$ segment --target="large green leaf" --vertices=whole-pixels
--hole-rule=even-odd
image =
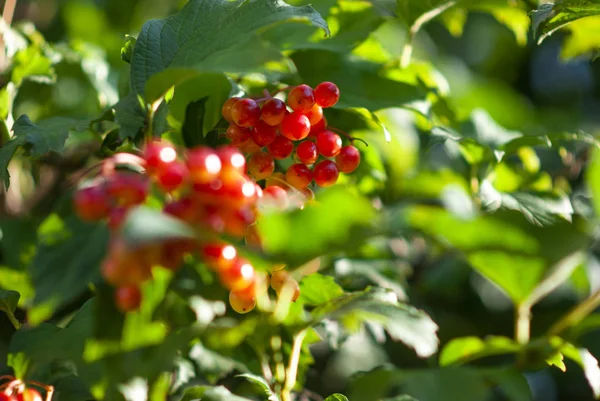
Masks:
[[[20,324],[13,314],[16,309],[19,301],[20,295],[17,291],[7,290],[0,290],[0,310],[7,314],[8,318],[15,327],[15,328],[19,328]]]
[[[493,336],[483,340],[477,337],[467,337],[455,338],[445,345],[440,355],[439,362],[440,366],[456,365],[464,363],[489,356],[515,353],[521,348],[514,340],[504,337],[497,337]]]
[[[319,194],[317,203],[308,203],[303,209],[284,213],[264,213],[259,219],[258,226],[264,245],[264,249],[276,259],[298,266],[321,255],[343,250],[348,250],[362,243],[375,229],[376,214],[374,208],[366,198],[357,195],[344,188],[331,188]]]
[[[540,5],[538,9],[532,12],[532,20],[534,31],[539,43],[557,30],[579,19],[600,14],[600,0],[564,0],[555,4],[551,3],[545,3]]]
[[[250,401],[249,399],[232,394],[228,389],[222,386],[215,387],[203,386],[198,386],[190,388],[185,391],[181,401],[194,401],[200,399],[204,401]]]
[[[311,6],[293,7],[280,0],[248,1],[202,0],[192,0],[186,4],[180,12],[163,20],[153,20],[144,24],[135,45],[131,62],[131,83],[134,91],[143,95],[146,83],[151,76],[170,67],[190,67],[200,70],[240,72],[249,71],[261,66],[264,61],[271,59],[277,52],[262,42],[257,34],[274,24],[292,20],[301,20],[309,22],[328,31],[327,24]]]
[[[39,157],[49,152],[62,152],[71,131],[82,131],[86,130],[89,124],[89,120],[84,120],[62,117],[54,117],[34,123],[29,118],[27,115],[22,115],[15,122],[13,126],[14,135],[12,139],[0,148],[0,179],[4,180],[4,185],[8,188],[10,176],[8,172],[8,164],[19,147],[27,146],[32,157]]]
[[[316,273],[305,276],[300,282],[301,296],[300,300],[305,304],[314,306],[322,304],[342,295],[344,292],[342,288],[336,283],[333,277],[321,275]]]
[[[347,397],[341,394],[337,393],[329,396],[324,400],[327,401],[349,401]]]
[[[35,291],[35,297],[34,301],[37,306],[34,312],[30,313],[30,319],[35,322],[46,317],[53,309],[58,308],[75,299],[87,290],[90,284],[100,281],[100,271],[99,266],[106,252],[109,234],[107,229],[104,225],[84,223],[74,216],[67,217],[64,221],[54,214],[46,223],[43,230],[39,232],[38,249],[30,267],[30,272]]]
[[[439,342],[436,334],[438,327],[426,313],[409,305],[399,303],[395,294],[391,291],[378,288],[369,288],[364,291],[345,294],[317,307],[312,313],[312,319],[313,323],[328,319],[340,320],[349,330],[356,330],[365,322],[376,325],[381,325],[394,340],[399,340],[415,350],[419,357],[428,357],[435,353]]]

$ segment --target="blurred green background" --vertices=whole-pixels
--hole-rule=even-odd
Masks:
[[[430,62],[435,72],[428,75],[440,92],[445,92],[458,121],[476,115],[482,124],[491,124],[489,118],[506,129],[530,134],[582,130],[596,134],[600,125],[600,62],[586,56],[565,60],[561,56],[564,43],[575,33],[559,31],[538,46],[527,28],[520,27],[522,15],[504,15],[512,29],[484,10],[452,11],[426,25],[417,35],[413,52],[415,64]],[[171,15],[184,4],[182,0],[40,0],[34,1],[18,0],[13,22],[31,21],[48,42],[67,43],[77,50],[76,55],[65,51],[61,62],[54,66],[58,79],[52,86],[42,80],[25,80],[16,98],[13,112],[15,116],[25,113],[35,120],[57,115],[96,116],[129,92],[129,65],[121,60],[121,48],[127,35],[136,36],[145,20]],[[358,268],[356,260],[368,260],[380,279],[406,293],[412,304],[427,311],[439,325],[442,346],[453,338],[461,336],[513,335],[514,310],[506,295],[470,267],[460,253],[428,240],[417,232],[371,243],[351,259],[338,259],[326,268],[348,288],[361,288],[373,280],[359,279],[347,272]],[[391,144],[381,143],[381,132],[358,119],[355,127],[345,115],[345,129],[377,145],[365,150],[365,168],[358,172],[360,189],[367,194],[383,189],[383,202],[420,200],[439,197],[441,189],[449,183],[468,189],[469,168],[454,150],[444,145],[431,146],[429,132],[415,115],[399,108],[378,113],[394,137]],[[350,338],[338,350],[325,342],[312,346],[316,362],[307,374],[307,388],[317,393],[328,394],[337,391],[352,395],[352,376],[387,363],[402,369],[436,367],[435,357],[423,361],[401,344],[378,340],[376,333],[365,329]],[[582,169],[587,159],[586,147],[575,144],[567,146],[563,153],[550,149],[536,149],[533,155],[525,151],[495,168],[496,187],[508,191],[519,187],[524,176],[536,188],[567,187],[577,213],[590,216],[589,203],[584,187]],[[542,334],[559,316],[592,290],[600,288],[599,246],[592,242],[586,261],[561,288],[533,308],[532,335]],[[552,366],[526,374],[535,401],[592,401],[593,395],[579,367],[568,362],[566,374]],[[388,14],[385,1],[354,3],[369,4],[383,15],[366,41],[353,48],[353,53],[384,64],[398,59],[407,40],[402,22]],[[598,357],[600,353],[600,330],[582,337],[582,344]],[[552,234],[554,245],[567,241],[572,232],[558,224]],[[312,2],[318,10],[328,10],[334,1],[316,0]],[[342,24],[348,35],[366,28],[357,24]],[[27,60],[21,68],[37,68]],[[459,195],[449,194],[446,200],[451,203]],[[368,386],[378,386],[374,378]]]

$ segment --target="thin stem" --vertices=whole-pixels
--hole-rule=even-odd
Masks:
[[[518,306],[516,310],[515,321],[515,340],[520,344],[525,344],[529,342],[530,336],[531,311],[531,307],[527,304],[523,304]]]
[[[13,17],[16,6],[17,0],[7,0],[4,6],[3,11],[3,16],[2,16],[7,26],[9,26],[12,22]]]
[[[10,321],[17,330],[21,328],[21,323],[16,319],[12,313],[9,313],[5,315],[7,315]]]
[[[410,27],[406,44],[404,46],[400,59],[400,64],[401,68],[406,68],[410,64],[410,60],[412,55],[414,38],[423,25],[440,15],[445,11],[457,4],[456,0],[444,4],[425,13],[419,16]]]
[[[291,392],[296,383],[299,360],[303,342],[306,334],[306,330],[302,330],[295,335],[292,347],[290,358],[288,365],[284,386],[281,392],[281,401],[291,401]]]
[[[353,142],[356,140],[360,141],[368,147],[369,146],[367,142],[364,140],[360,138],[354,137],[350,135],[344,131],[338,128],[332,127],[327,127],[327,129],[328,129],[335,132],[345,136],[352,142]]]
[[[600,306],[600,290],[598,290],[588,298],[576,306],[568,312],[551,327],[548,331],[549,335],[558,335],[568,328],[580,322],[597,308]]]

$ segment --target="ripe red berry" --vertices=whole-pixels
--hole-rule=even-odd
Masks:
[[[291,140],[283,136],[278,135],[275,139],[267,148],[268,152],[272,155],[274,159],[281,160],[286,158],[290,156],[293,150],[293,144]]]
[[[186,165],[182,162],[178,161],[171,163],[158,172],[156,177],[159,185],[165,192],[170,192],[174,191],[180,187],[184,182],[188,176],[189,173]]]
[[[248,172],[257,182],[268,177],[274,172],[275,167],[275,163],[273,157],[269,153],[263,152],[257,152],[252,154],[248,161]]]
[[[227,176],[234,172],[245,174],[246,170],[246,161],[244,155],[236,147],[232,146],[224,146],[217,149],[217,153],[221,161],[222,169],[221,167],[222,175]]]
[[[261,110],[258,104],[254,100],[247,98],[243,98],[234,103],[231,107],[231,117],[234,123],[242,127],[248,128],[253,126],[257,124],[260,119]]]
[[[296,149],[296,155],[299,161],[304,164],[309,165],[315,163],[319,155],[317,146],[314,142],[307,140],[299,144]]]
[[[229,302],[231,306],[234,311],[240,314],[244,314],[249,312],[254,309],[256,305],[256,301],[255,296],[249,297],[248,293],[249,294],[253,294],[255,288],[251,288],[252,291],[245,290],[239,291],[231,291],[229,295]]]
[[[334,184],[337,180],[339,176],[339,172],[337,167],[335,163],[330,160],[324,160],[315,165],[313,173],[315,181],[320,187],[328,187]]]
[[[310,129],[309,137],[315,137],[321,132],[325,130],[326,130],[327,125],[327,121],[325,117],[323,115],[323,118],[318,122],[314,125],[311,126],[311,131]]]
[[[196,222],[199,216],[198,204],[192,198],[188,197],[183,198],[166,203],[163,208],[163,213],[164,213],[190,223]]]
[[[221,112],[223,117],[226,121],[231,122],[233,121],[231,114],[231,109],[234,103],[235,104],[240,98],[238,97],[234,97],[230,98],[223,104]]]
[[[246,206],[238,209],[225,209],[220,211],[224,222],[224,231],[225,233],[237,238],[242,238],[245,236],[248,226],[256,222],[256,215],[253,210],[253,207]]]
[[[108,200],[107,195],[102,186],[95,185],[79,189],[74,195],[74,199],[73,199],[75,211],[78,216],[81,220],[89,222],[98,221],[108,216],[110,210],[110,206]]]
[[[334,157],[340,152],[342,145],[342,141],[340,136],[331,131],[323,131],[317,135],[316,142],[317,147],[319,152],[322,156],[327,158]]]
[[[252,139],[255,143],[261,147],[267,146],[272,143],[275,139],[277,135],[277,128],[273,126],[269,125],[263,121],[259,121],[254,127],[252,131]]]
[[[287,170],[286,173],[286,181],[291,185],[297,189],[302,189],[307,187],[311,182],[313,177],[313,173],[304,164],[299,163],[291,165]]]
[[[263,196],[259,203],[259,208],[265,206],[270,207],[268,206],[274,207],[278,209],[285,209],[289,204],[289,200],[287,192],[279,186],[274,186],[267,187],[263,191]]]
[[[315,104],[309,111],[305,112],[303,112],[308,118],[312,127],[319,123],[323,118],[323,111],[321,107],[319,105]]]
[[[310,122],[307,116],[299,112],[294,112],[285,116],[280,125],[280,131],[282,135],[291,140],[299,140],[303,139],[307,137],[310,131]]]
[[[353,172],[357,168],[360,163],[361,158],[360,153],[357,148],[351,145],[349,145],[341,148],[341,149],[335,160],[337,166],[340,171],[347,174]]]
[[[252,265],[247,260],[237,257],[229,267],[218,271],[220,281],[224,287],[234,291],[239,291],[251,286],[255,278],[255,271]]]
[[[110,230],[116,230],[120,228],[125,219],[127,215],[128,209],[122,206],[120,207],[115,207],[110,210],[107,224]]]
[[[115,293],[115,300],[117,308],[124,313],[137,310],[141,304],[142,296],[141,292],[139,288],[135,286],[119,287]]]
[[[340,92],[338,86],[331,82],[322,82],[315,88],[314,93],[315,100],[318,105],[324,108],[331,107],[335,105],[338,101],[340,96]]]
[[[267,179],[265,184],[265,188],[267,188],[271,186],[283,186],[286,184],[285,179],[285,174],[281,172],[275,172],[268,178]]]
[[[241,127],[233,123],[231,123],[226,130],[225,135],[230,141],[237,143],[243,142],[250,138],[252,133],[252,129]]]
[[[261,119],[267,124],[271,126],[276,126],[280,124],[286,114],[286,108],[285,104],[281,99],[273,98],[266,101],[263,105],[261,111]]]
[[[186,164],[191,178],[193,182],[208,182],[218,177],[222,167],[221,160],[215,151],[208,147],[201,146],[189,150],[186,160]]]
[[[313,91],[311,87],[305,84],[301,84],[293,88],[289,93],[287,98],[287,102],[291,109],[295,111],[308,112],[312,108],[315,103],[315,97]]]
[[[215,270],[226,269],[230,267],[237,256],[236,248],[232,245],[224,243],[210,243],[200,246],[200,254],[206,264],[211,268]]]
[[[7,400],[20,401],[43,401],[43,399],[40,394],[36,389],[31,388],[27,388],[22,391],[24,392],[19,393],[15,396],[14,396],[7,398]]]
[[[111,198],[113,199],[115,204],[126,207],[140,204],[144,202],[149,192],[149,187],[147,178],[139,174],[127,173],[119,173],[109,177],[106,183],[106,191]]]
[[[146,162],[146,170],[149,175],[154,175],[157,171],[162,170],[165,166],[174,162],[177,158],[177,151],[173,146],[167,143],[158,141],[153,141],[146,146],[144,150],[144,158]]]

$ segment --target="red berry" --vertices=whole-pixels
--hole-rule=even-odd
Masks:
[[[252,139],[255,143],[261,147],[267,146],[272,143],[275,139],[277,135],[277,128],[273,126],[269,125],[263,121],[259,121],[254,127],[252,131]]]
[[[243,98],[234,103],[231,107],[231,117],[234,123],[242,127],[248,128],[253,126],[257,124],[260,119],[261,110],[258,104],[254,100],[247,98]]]
[[[309,165],[314,163],[318,159],[319,154],[317,146],[314,142],[308,140],[299,144],[296,149],[296,155],[299,161],[304,164]]]
[[[293,144],[291,140],[283,136],[277,136],[273,142],[267,148],[268,152],[272,155],[274,159],[281,160],[286,158],[290,156],[293,150]]]
[[[283,120],[280,125],[280,130],[281,134],[291,140],[299,140],[303,139],[307,137],[310,131],[310,122],[307,116],[299,112],[294,112],[285,116]]]
[[[144,202],[149,192],[149,187],[147,178],[139,174],[125,173],[119,173],[112,176],[107,180],[106,187],[106,191],[114,200],[116,204],[126,207],[140,204]]]
[[[163,213],[167,214],[189,223],[195,222],[199,218],[199,214],[198,205],[192,198],[185,197],[165,204],[163,208]]]
[[[180,268],[186,255],[190,253],[196,249],[196,244],[194,240],[181,239],[179,240],[172,240],[162,243],[160,247],[160,259],[158,264],[163,267],[174,271]]]
[[[239,291],[231,291],[229,295],[229,302],[231,306],[234,311],[240,314],[244,314],[249,312],[255,308],[256,304],[256,300],[254,295],[250,298],[248,294],[254,294],[254,288],[251,288],[252,291],[245,290]]]
[[[221,112],[223,117],[226,121],[231,122],[233,121],[231,114],[231,109],[234,104],[241,98],[237,97],[233,97],[231,98],[230,98],[223,104]]]
[[[339,170],[340,171],[347,174],[353,172],[357,168],[360,163],[361,158],[360,153],[357,148],[351,145],[341,147],[340,153],[336,156],[336,164]]]
[[[237,252],[234,246],[223,243],[209,243],[201,246],[200,253],[203,259],[208,266],[214,270],[225,269],[231,265],[237,256]]]
[[[287,102],[291,109],[295,111],[306,112],[310,110],[315,103],[315,97],[313,91],[311,87],[305,84],[301,84],[292,89],[289,93],[287,98]]]
[[[158,185],[166,192],[171,192],[179,188],[184,182],[188,176],[189,173],[186,165],[182,162],[177,161],[168,165],[157,174]]]
[[[118,309],[123,312],[128,312],[138,310],[141,304],[142,296],[141,292],[139,288],[135,286],[130,286],[126,287],[121,287],[116,290],[115,295],[115,301]]]
[[[225,209],[220,212],[224,222],[224,232],[237,238],[242,238],[245,236],[248,226],[255,223],[256,219],[256,215],[251,207],[244,207],[237,209]]]
[[[252,130],[248,128],[244,128],[237,125],[233,123],[231,123],[226,130],[225,135],[230,141],[238,143],[243,142],[250,138],[252,133]]]
[[[128,209],[125,207],[115,207],[110,210],[107,226],[112,230],[116,230],[120,228],[125,219],[127,215]]]
[[[285,209],[289,204],[289,200],[287,192],[279,186],[269,186],[263,190],[263,198],[259,202],[259,208],[264,205],[269,206],[273,206],[279,209]]]
[[[229,175],[234,172],[245,174],[246,170],[246,161],[244,155],[240,151],[240,150],[233,146],[224,146],[217,149],[217,153],[221,161],[222,169],[222,174]]]
[[[332,185],[337,181],[339,174],[338,168],[335,163],[330,160],[324,160],[315,165],[313,173],[315,181],[320,187],[328,187]]]
[[[255,278],[255,272],[253,267],[247,260],[237,257],[229,267],[218,271],[220,280],[223,286],[233,291],[239,291],[251,286]]]
[[[161,170],[166,166],[174,162],[177,158],[177,152],[174,147],[167,143],[158,141],[154,141],[149,143],[144,150],[144,158],[146,162],[146,170],[149,175],[154,175],[157,171]]]
[[[303,112],[308,118],[312,127],[319,123],[323,118],[323,111],[321,107],[319,105],[315,104],[309,111],[305,112]]]
[[[18,393],[15,398],[15,396],[7,398],[7,400],[22,401],[43,401],[43,399],[40,394],[36,389],[30,388],[26,388],[22,393]]]
[[[281,100],[276,98],[272,98],[265,102],[262,107],[261,114],[261,119],[267,124],[271,126],[276,126],[280,124],[284,117],[286,113],[286,108],[285,103]]]
[[[270,283],[271,287],[277,292],[281,292],[280,291],[283,286],[288,280],[292,279],[287,271],[282,270],[278,270],[274,272],[273,272],[271,276]]]
[[[186,164],[189,171],[190,177],[194,182],[208,182],[218,177],[222,167],[221,160],[215,151],[208,147],[201,146],[192,149],[187,153]]]
[[[241,152],[247,155],[250,155],[259,151],[263,148],[262,147],[255,143],[252,138],[249,139],[241,143],[235,144]],[[231,144],[234,145],[234,143]]]
[[[316,142],[319,152],[322,156],[328,158],[336,156],[340,152],[342,145],[342,141],[340,136],[331,131],[323,131],[317,135]]]
[[[266,180],[265,184],[265,188],[267,188],[271,186],[280,186],[285,185],[285,174],[281,172],[275,172]]]
[[[102,186],[95,185],[93,186],[85,187],[78,190],[74,195],[74,199],[73,199],[75,211],[78,216],[81,220],[89,222],[98,221],[108,216],[110,209],[110,207],[107,196]]]
[[[315,88],[314,93],[315,100],[318,105],[324,108],[331,107],[335,105],[338,101],[340,96],[340,92],[338,87],[334,83],[330,82],[322,82]]]
[[[315,137],[321,132],[325,130],[326,130],[327,124],[326,118],[323,115],[323,118],[318,122],[314,125],[311,126],[311,131],[310,129],[309,137]]]
[[[257,152],[252,154],[248,161],[248,168],[249,174],[253,176],[256,181],[259,181],[268,177],[274,172],[275,167],[275,163],[273,157],[269,153],[263,152]]]
[[[313,177],[313,173],[304,164],[298,163],[290,166],[286,172],[286,181],[291,185],[297,189],[302,189],[307,187],[311,182]]]

